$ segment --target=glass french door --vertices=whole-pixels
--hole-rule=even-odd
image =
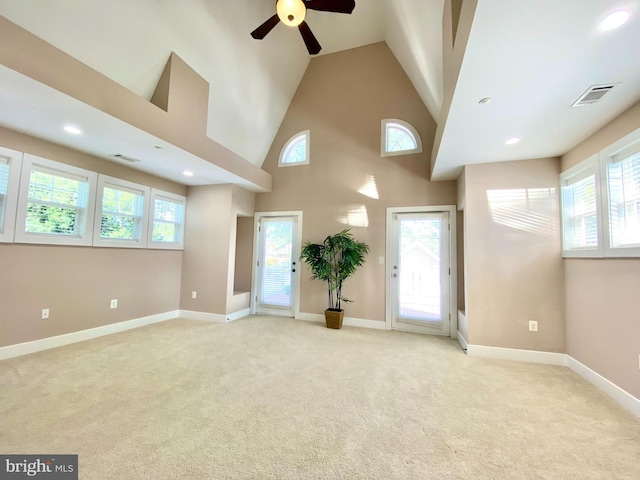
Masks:
[[[390,262],[391,262],[390,277],[391,329],[446,335],[450,335],[450,303],[449,224],[449,212],[408,212],[392,214]]]
[[[294,316],[297,284],[295,275],[299,261],[299,247],[297,222],[298,218],[294,216],[284,216],[282,217],[260,217],[258,224],[258,249],[256,275],[257,280],[256,305],[256,313],[289,316]]]

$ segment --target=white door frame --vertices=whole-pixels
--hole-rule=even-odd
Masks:
[[[391,264],[393,239],[393,215],[404,213],[424,213],[445,212],[449,212],[449,266],[450,270],[449,281],[449,290],[450,304],[449,309],[450,321],[449,336],[452,338],[457,338],[457,262],[456,255],[457,251],[456,246],[456,214],[457,210],[455,205],[444,205],[440,206],[387,207],[386,230],[386,304],[385,327],[388,331],[392,329],[392,289],[391,278],[393,274],[393,265]]]
[[[300,273],[301,273],[299,256],[302,245],[302,227],[303,211],[280,211],[276,212],[254,212],[254,231],[252,267],[252,292],[250,306],[251,315],[257,313],[258,278],[257,264],[260,253],[260,235],[259,226],[262,219],[277,217],[297,217],[294,233],[294,242],[297,241],[297,245],[293,244],[293,252],[296,270],[295,274],[292,281],[292,298],[294,310],[294,318],[298,318],[300,311]]]

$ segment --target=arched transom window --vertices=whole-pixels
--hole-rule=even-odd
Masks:
[[[285,144],[281,152],[279,160],[279,167],[302,165],[306,165],[309,164],[310,142],[310,131],[307,130],[293,135]]]
[[[396,119],[382,119],[381,138],[381,156],[391,156],[418,153],[422,153],[422,143],[419,135],[413,126],[406,122]]]

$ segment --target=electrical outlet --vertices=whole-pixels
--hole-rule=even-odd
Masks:
[[[196,291],[192,291],[191,297],[192,299],[196,299],[197,297],[197,293]]]
[[[46,309],[42,309],[41,318],[42,319],[48,319],[49,317],[49,310],[48,308]]]
[[[379,263],[380,265],[384,265],[385,263],[385,258],[381,256],[379,258]]]
[[[110,308],[112,309],[116,309],[118,306],[118,300],[116,299],[112,299],[110,302]]]
[[[534,320],[529,320],[529,331],[533,332],[537,332],[538,330],[538,322]]]

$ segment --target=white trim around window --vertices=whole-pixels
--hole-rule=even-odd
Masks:
[[[381,157],[395,156],[422,153],[423,150],[420,136],[416,129],[409,123],[399,119],[390,118],[381,120],[381,134],[380,153]],[[394,134],[400,138],[392,138]]]
[[[151,249],[167,249],[180,250],[184,248],[184,234],[186,202],[186,197],[152,188],[151,192],[147,247]]]
[[[150,188],[146,186],[112,177],[100,174],[98,178],[98,185],[93,240],[93,245],[97,247],[145,248],[147,244],[148,221],[150,198]]]
[[[604,214],[603,231],[607,240],[604,244],[604,257],[640,257],[640,129],[639,129],[600,152],[602,204]]]
[[[310,164],[310,130],[306,130],[297,133],[290,138],[285,144],[282,149],[279,158],[278,167],[286,167],[306,165]]]
[[[560,176],[560,193],[563,252],[563,257],[603,257],[603,248],[601,194],[600,190],[601,186],[598,155],[595,155],[564,172]]]
[[[640,128],[586,160],[560,174],[563,257],[640,257]]]
[[[0,242],[5,243],[13,242],[18,200],[18,193],[20,181],[23,153],[2,147],[0,147]]]
[[[91,246],[97,173],[69,165],[60,163],[25,153],[23,157],[21,178],[15,230],[15,242],[21,243]]]

